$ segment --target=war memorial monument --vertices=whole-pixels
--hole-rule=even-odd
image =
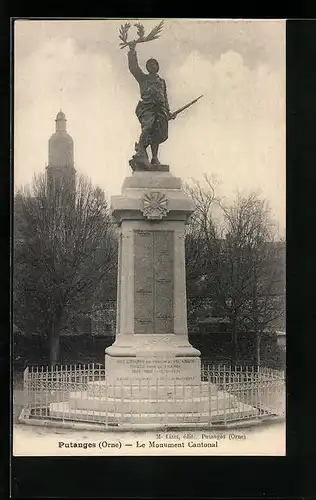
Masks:
[[[117,332],[115,344],[106,349],[105,365],[110,381],[131,384],[139,384],[139,380],[149,381],[150,385],[165,384],[166,390],[168,386],[183,387],[187,384],[200,384],[200,352],[191,346],[188,340],[187,324],[185,268],[185,225],[194,208],[191,201],[181,190],[181,179],[170,174],[168,165],[161,165],[158,158],[159,145],[168,138],[168,122],[177,115],[170,112],[165,81],[158,75],[159,65],[155,58],[146,62],[147,74],[139,66],[135,48],[137,41],[128,42],[128,67],[139,86],[141,98],[135,111],[141,125],[141,135],[135,146],[136,152],[130,163],[134,173],[124,181],[121,195],[112,197],[112,214],[120,229],[117,310]],[[146,150],[150,147],[152,155],[150,162]]]
[[[24,373],[24,390],[26,403],[19,420],[32,425],[36,419],[50,420],[53,426],[58,422],[74,424],[79,421],[85,425],[93,425],[147,428],[151,426],[175,427],[185,425],[211,425],[282,414],[283,410],[277,410],[278,394],[284,394],[284,381],[274,372],[257,367],[219,366],[201,367],[201,353],[190,344],[188,336],[185,255],[185,227],[195,209],[192,199],[184,193],[181,178],[173,176],[168,165],[159,162],[159,148],[168,138],[169,122],[198,101],[200,96],[174,112],[169,109],[166,81],[159,76],[159,62],[150,58],[146,64],[146,72],[139,66],[136,45],[158,39],[164,24],[159,24],[146,36],[142,24],[136,23],[138,39],[128,42],[129,22],[120,27],[119,35],[121,49],[127,48],[127,66],[139,89],[140,99],[135,110],[140,124],[140,134],[135,143],[135,150],[129,162],[131,173],[123,182],[121,194],[111,197],[112,217],[117,226],[119,246],[118,259],[116,334],[114,343],[105,349],[104,366],[87,365],[43,367],[27,367]]]
[[[169,109],[166,83],[159,75],[159,62],[150,58],[146,64],[146,73],[139,67],[136,49],[136,44],[157,39],[162,28],[162,22],[146,37],[142,25],[136,23],[139,39],[130,42],[126,41],[130,25],[126,23],[120,30],[121,48],[128,47],[128,69],[138,84],[141,98],[136,107],[136,114],[141,126],[141,134],[135,145],[135,153],[129,162],[133,173],[123,181],[121,195],[113,196],[111,200],[112,215],[119,229],[118,279],[116,335],[115,342],[105,350],[105,381],[89,382],[86,394],[72,394],[69,401],[70,413],[79,411],[88,413],[98,411],[107,415],[120,415],[120,424],[124,423],[145,425],[163,423],[168,414],[168,424],[203,422],[203,413],[209,421],[209,411],[213,398],[216,403],[216,420],[222,420],[222,413],[227,411],[226,392],[219,391],[215,384],[201,381],[201,368],[200,351],[193,347],[188,340],[185,261],[185,226],[195,208],[192,201],[183,191],[181,179],[172,175],[168,165],[161,164],[158,156],[160,144],[167,140],[169,121],[175,119],[178,114],[196,102],[201,96],[173,113]],[[229,411],[242,413],[239,401],[230,395]],[[243,410],[246,414],[251,408],[243,404]],[[51,415],[59,413],[51,409]]]

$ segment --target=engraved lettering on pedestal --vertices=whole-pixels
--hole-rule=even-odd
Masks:
[[[174,249],[174,235],[173,231],[154,231],[154,273],[155,277],[154,288],[154,305],[155,309],[154,313],[155,329],[155,333],[173,333],[174,328],[173,327],[173,269],[174,263],[173,259]]]
[[[173,358],[171,359],[162,357],[154,358],[149,356],[145,358],[117,358],[109,360],[109,367],[112,367],[109,371],[110,383],[114,383],[123,379],[130,384],[134,382],[139,383],[139,379],[144,380],[149,379],[152,385],[159,381],[163,382],[167,380],[171,383],[184,383],[189,380],[193,384],[197,383],[200,384],[200,366],[196,359],[182,358]]]
[[[153,236],[151,231],[135,231],[134,236],[134,322],[134,329],[135,333],[152,333],[154,328],[153,309]]]
[[[135,253],[134,261],[135,269],[134,281],[135,285],[134,316],[134,329],[135,333],[156,333],[160,334],[173,333],[174,314],[173,291],[173,257],[174,235],[173,231],[135,231],[134,237]]]

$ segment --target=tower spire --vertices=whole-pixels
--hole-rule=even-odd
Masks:
[[[55,120],[56,126],[56,132],[66,132],[66,121],[67,123],[66,117],[61,108],[57,115]]]
[[[72,137],[66,132],[66,117],[61,108],[56,117],[55,122],[56,126],[56,130],[49,139],[48,146],[48,164],[46,168],[47,172],[47,181],[48,187],[51,193],[53,186],[60,182],[66,185],[70,186],[72,192],[75,192],[75,186],[76,172],[74,166],[74,146]]]
[[[49,142],[49,159],[48,164],[54,167],[62,168],[67,167],[74,167],[74,150],[73,141],[72,137],[68,134],[66,128],[66,124],[67,120],[64,112],[60,109],[56,116],[55,120],[56,130],[54,134],[50,137]]]

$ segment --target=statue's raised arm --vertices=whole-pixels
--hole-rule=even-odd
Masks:
[[[128,66],[131,73],[139,83],[145,75],[144,73],[139,66],[138,61],[136,50],[135,51],[136,42],[130,42],[129,46],[128,59]]]

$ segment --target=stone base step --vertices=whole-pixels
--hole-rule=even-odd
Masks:
[[[235,397],[222,394],[218,394],[210,397],[197,397],[190,399],[177,398],[163,399],[152,399],[104,398],[91,397],[86,393],[71,393],[68,404],[71,409],[76,409],[123,413],[161,413],[172,412],[176,413],[195,412],[207,412],[213,409],[217,411],[227,409],[231,409],[237,407],[239,403]]]
[[[165,398],[169,396],[174,398],[177,397],[184,399],[190,399],[193,397],[200,397],[204,395],[208,396],[217,394],[218,390],[215,385],[204,382],[194,385],[188,386],[176,384],[163,384],[157,385],[137,384],[125,386],[123,384],[119,386],[109,385],[104,381],[98,382],[90,382],[87,387],[87,393],[91,396],[95,396],[99,398],[106,394],[107,397],[128,398],[136,399],[134,398],[150,398],[148,399]]]

